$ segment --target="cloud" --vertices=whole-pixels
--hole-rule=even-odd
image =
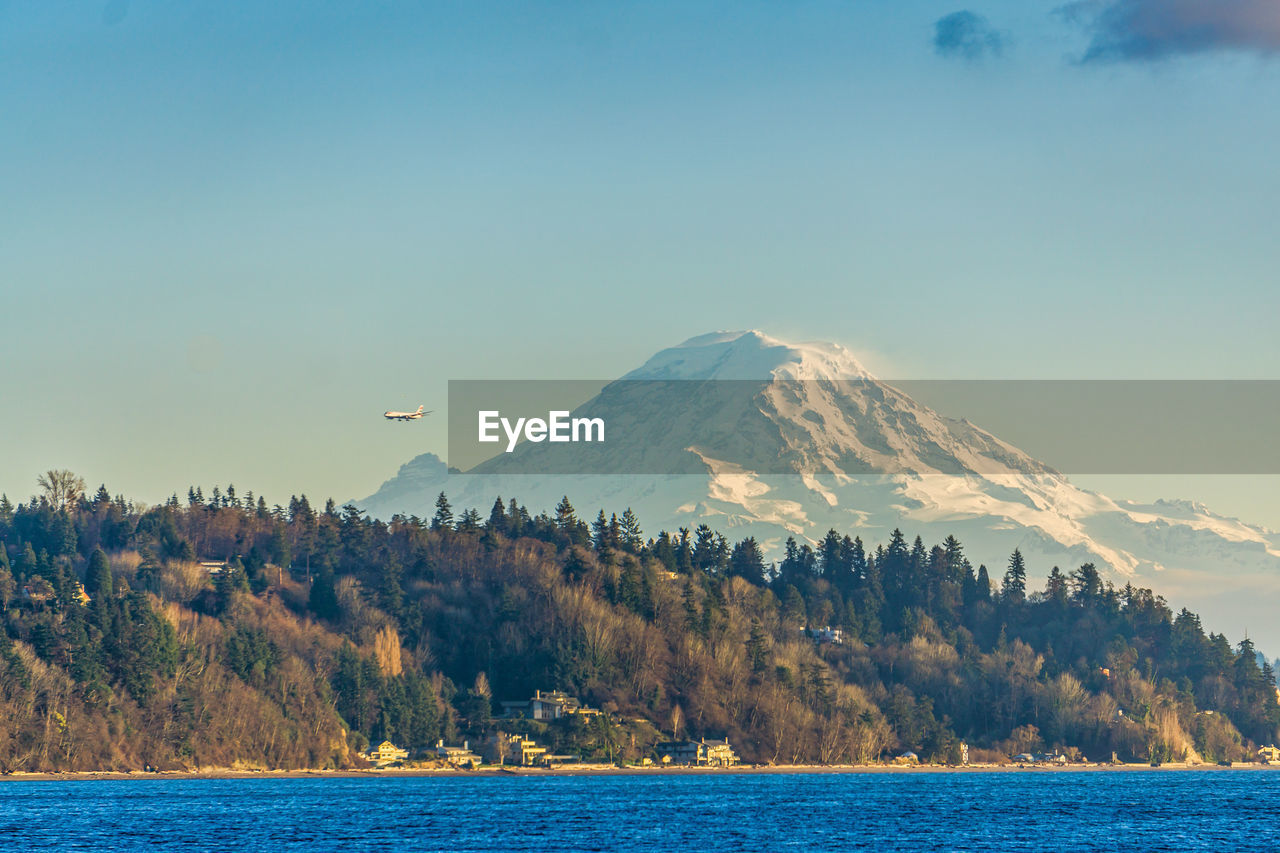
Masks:
[[[933,43],[935,52],[941,56],[976,61],[988,56],[1000,56],[1008,45],[1008,37],[993,28],[985,17],[968,10],[961,10],[943,17],[936,22]]]
[[[1068,19],[1085,27],[1093,35],[1082,61],[1129,61],[1158,60],[1180,55],[1217,51],[1241,51],[1267,54],[1280,53],[1280,2],[1276,0],[1076,0],[1058,10]]]

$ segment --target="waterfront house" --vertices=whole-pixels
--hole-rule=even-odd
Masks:
[[[540,758],[547,753],[547,748],[540,746],[532,739],[517,733],[507,733],[499,731],[486,744],[486,759],[491,763],[532,766],[538,763]]]
[[[403,761],[408,758],[408,751],[397,747],[390,741],[385,740],[376,747],[370,748],[367,752],[360,755],[378,767],[383,767]]]
[[[456,766],[472,768],[480,766],[483,762],[481,757],[470,750],[468,741],[464,741],[461,746],[446,746],[443,740],[438,740],[436,747],[436,757]]]
[[[657,745],[656,749],[663,764],[671,765],[724,767],[733,766],[739,760],[727,740],[712,740],[700,739],[683,741],[665,742]]]
[[[1258,748],[1258,754],[1260,761],[1264,764],[1280,763],[1280,748],[1272,744]]]

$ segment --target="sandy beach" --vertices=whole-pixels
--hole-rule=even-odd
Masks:
[[[200,779],[305,779],[328,778],[361,779],[452,777],[517,777],[540,778],[560,776],[737,775],[762,774],[886,774],[953,773],[1063,773],[1100,772],[1249,771],[1260,772],[1280,770],[1280,764],[1237,763],[1228,767],[1211,764],[1168,763],[1157,767],[1139,763],[1119,764],[1080,763],[1064,765],[977,764],[962,766],[928,765],[747,765],[728,768],[692,767],[623,767],[591,764],[569,765],[551,769],[494,766],[472,769],[416,767],[398,768],[330,770],[255,770],[218,768],[184,771],[131,771],[13,772],[0,774],[0,783],[18,781],[154,781]]]

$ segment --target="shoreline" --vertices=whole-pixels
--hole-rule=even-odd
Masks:
[[[1149,772],[1204,771],[1256,771],[1280,770],[1280,765],[1238,763],[1228,767],[1212,764],[1169,763],[1156,767],[1146,764],[1087,764],[1045,765],[988,764],[959,766],[928,765],[749,765],[726,768],[696,767],[621,767],[609,765],[572,765],[549,769],[525,767],[484,767],[472,770],[453,768],[408,768],[321,770],[250,770],[223,768],[183,771],[16,771],[0,774],[0,783],[26,781],[168,781],[193,780],[284,779],[482,778],[532,778],[586,776],[777,775],[877,774]]]

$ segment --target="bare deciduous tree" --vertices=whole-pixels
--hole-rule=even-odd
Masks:
[[[60,510],[77,501],[84,494],[85,484],[83,478],[66,469],[50,470],[39,476],[37,482],[51,506]]]
[[[375,635],[374,642],[375,658],[384,677],[391,678],[402,674],[402,665],[399,633],[392,625],[387,624]]]

